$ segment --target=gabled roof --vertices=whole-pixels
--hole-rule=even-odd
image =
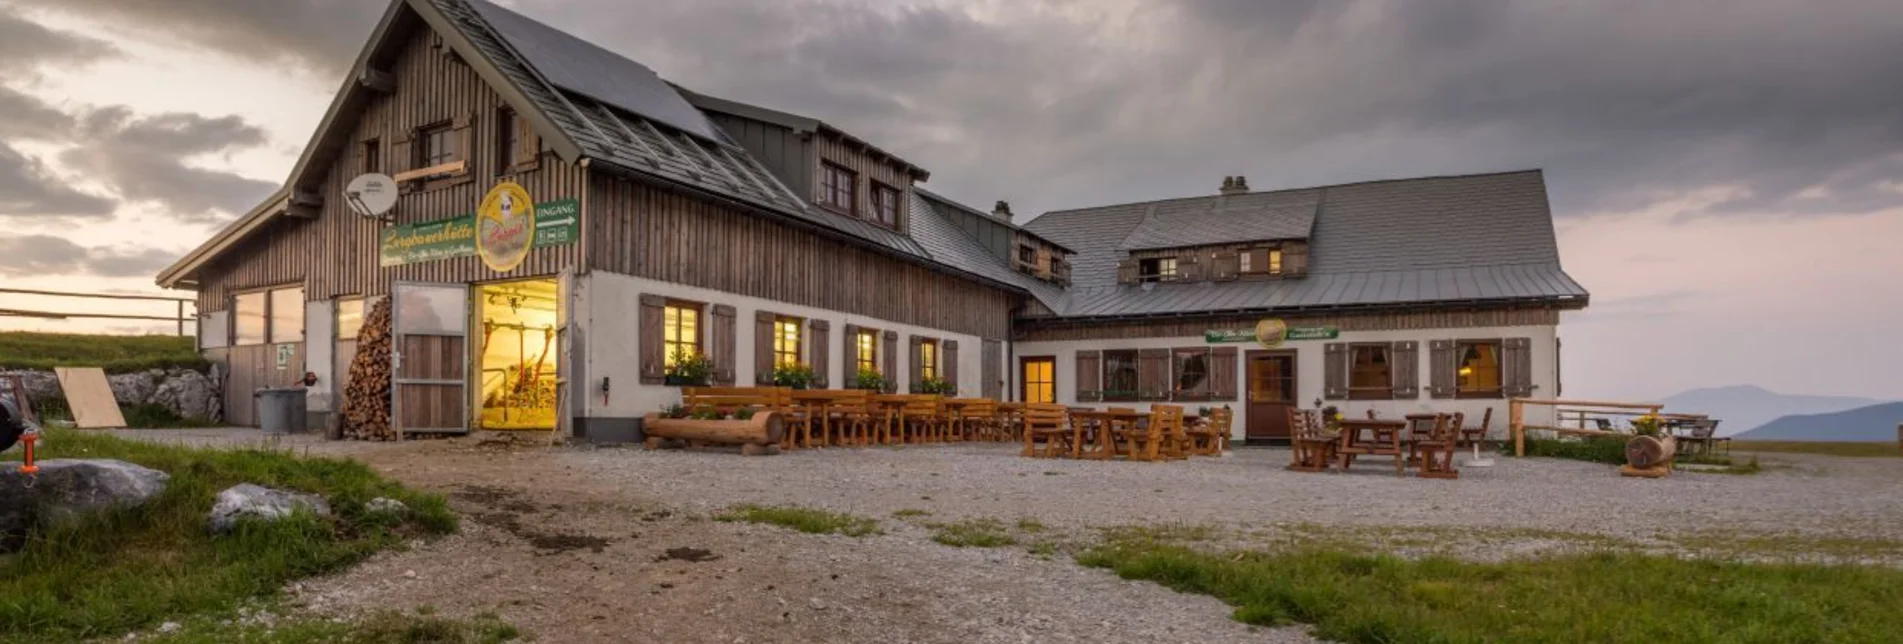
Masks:
[[[1054,312],[1064,318],[1119,317],[1381,307],[1435,304],[1475,304],[1535,301],[1570,307],[1584,306],[1590,294],[1562,270],[1542,173],[1533,171],[1379,181],[1265,193],[1264,203],[1286,199],[1295,210],[1312,195],[1314,202],[1307,277],[1280,280],[1124,285],[1116,282],[1116,267],[1132,248],[1145,247],[1149,236],[1174,233],[1173,245],[1193,246],[1234,235],[1148,231],[1164,206],[1181,200],[1117,205],[1047,213],[1024,226],[1080,251],[1072,259],[1073,286]],[[1204,207],[1188,218],[1167,215],[1178,222],[1225,218]],[[1272,208],[1263,211],[1265,219],[1278,217]]]
[[[1121,248],[1125,250],[1163,249],[1251,242],[1304,239],[1309,237],[1322,192],[1313,188],[1270,192],[1210,196],[1150,203],[1144,221],[1122,241]]]
[[[865,149],[874,156],[889,159],[918,181],[926,181],[930,176],[928,171],[853,135],[846,131],[818,119],[708,95],[677,87],[690,103],[706,111],[728,114],[783,127],[798,133],[828,133],[839,137],[853,146]]]
[[[563,159],[705,195],[907,261],[1013,290],[1022,290],[1013,282],[1003,282],[934,260],[916,241],[900,232],[810,206],[742,148],[727,138],[675,89],[643,66],[481,0],[393,0],[368,41],[294,168],[286,189],[160,273],[157,283],[168,288],[184,284],[203,265],[285,211],[284,196],[319,184],[335,156],[346,149],[350,122],[373,96],[357,79],[389,60],[412,31],[425,25],[444,39],[518,114],[529,120],[551,149]],[[561,67],[571,64],[597,74],[628,74],[628,87],[617,87],[622,78],[586,78]]]
[[[1011,221],[1006,220],[943,196],[919,186],[914,186],[913,191],[933,200],[935,207],[955,209],[980,218],[1055,247],[1058,251],[1074,255],[1075,251],[1052,240],[1027,230]]]

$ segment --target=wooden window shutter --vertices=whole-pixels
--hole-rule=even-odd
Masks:
[[[888,330],[883,333],[882,362],[882,373],[886,379],[886,392],[893,393],[898,392],[899,380],[897,370],[898,340],[899,334],[895,331]]]
[[[1169,399],[1170,389],[1170,349],[1141,349],[1138,354],[1138,378],[1139,386],[1138,399],[1148,401],[1165,401]]]
[[[861,327],[851,324],[844,324],[842,334],[842,378],[841,389],[857,387],[857,377],[858,367],[857,356],[858,336],[861,332]]]
[[[1247,251],[1250,258],[1250,272],[1253,274],[1267,274],[1269,267],[1269,249],[1254,249]]]
[[[1176,280],[1186,282],[1195,282],[1204,280],[1202,256],[1198,254],[1187,254],[1178,258]]]
[[[1132,284],[1136,283],[1138,278],[1139,262],[1135,259],[1124,259],[1118,263],[1117,270],[1118,282],[1122,284]]]
[[[411,130],[403,133],[401,137],[392,139],[389,143],[384,157],[390,162],[384,165],[383,172],[390,175],[398,174],[402,172],[419,168],[416,155],[412,149],[415,132]]]
[[[1102,357],[1100,351],[1078,351],[1075,356],[1076,370],[1076,399],[1081,402],[1094,402],[1102,400]]]
[[[1214,255],[1212,259],[1208,277],[1213,281],[1227,281],[1236,279],[1239,268],[1239,254],[1231,252]]]
[[[1349,353],[1347,345],[1343,343],[1327,343],[1324,348],[1324,399],[1339,400],[1348,398],[1348,370]]]
[[[942,342],[939,356],[941,377],[955,388],[959,385],[958,362],[958,341],[949,339]],[[958,394],[954,391],[953,396]]]
[[[518,171],[535,170],[539,165],[539,158],[541,146],[541,141],[529,120],[519,114],[514,115],[517,144],[513,156],[515,160],[514,170]]]
[[[1457,389],[1457,360],[1454,342],[1449,340],[1435,340],[1430,342],[1429,370],[1430,374],[1429,393],[1432,398],[1442,399],[1455,397]]]
[[[1306,274],[1308,262],[1308,249],[1306,244],[1300,243],[1291,243],[1283,245],[1283,274],[1299,276]]]
[[[775,324],[777,317],[774,313],[762,310],[756,312],[756,325],[754,355],[755,357],[756,385],[773,385],[775,366]]]
[[[1238,349],[1232,346],[1215,347],[1211,352],[1210,363],[1210,391],[1212,400],[1231,401],[1236,399],[1238,390]]]
[[[1002,345],[1001,340],[982,340],[981,373],[981,380],[980,395],[986,398],[994,400],[1003,400]]]
[[[638,317],[638,339],[640,363],[640,383],[645,384],[662,384],[665,380],[665,362],[664,335],[666,298],[658,295],[644,294],[639,296]]]
[[[737,332],[736,323],[737,311],[732,305],[718,304],[712,307],[709,322],[709,334],[710,358],[713,363],[713,381],[716,386],[734,386],[736,378],[736,356]]]
[[[808,365],[814,370],[814,380],[811,387],[822,389],[830,387],[828,375],[830,352],[829,322],[825,320],[811,320],[807,322],[808,337],[804,339],[808,344],[807,353]]]
[[[1506,338],[1502,344],[1502,355],[1501,359],[1503,392],[1510,398],[1522,398],[1530,396],[1533,392],[1530,338]]]
[[[1050,260],[1051,254],[1049,250],[1040,246],[1035,253],[1036,266],[1034,268],[1034,274],[1041,279],[1050,279],[1052,276],[1050,268]]]
[[[456,143],[459,149],[459,159],[464,162],[462,174],[471,174],[470,170],[475,164],[474,150],[475,133],[475,119],[473,114],[467,114],[458,115],[454,121],[452,131],[456,139]]]
[[[916,393],[915,388],[922,380],[922,364],[921,347],[925,338],[915,336],[909,336],[908,369],[907,392]]]
[[[1414,399],[1419,397],[1419,374],[1418,343],[1414,341],[1396,341],[1391,346],[1391,382],[1394,399]]]

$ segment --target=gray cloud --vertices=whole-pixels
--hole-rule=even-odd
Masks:
[[[105,22],[136,36],[160,34],[168,45],[201,48],[268,64],[287,64],[328,77],[341,76],[388,3],[383,0],[285,0],[232,2],[228,0],[168,0],[164,2],[127,2],[123,0],[14,0],[22,5],[63,12]]]
[[[47,64],[83,64],[118,55],[118,50],[106,41],[71,33],[50,29],[17,15],[9,6],[0,5],[0,61],[10,70],[21,70],[29,78],[37,76],[36,67]]]
[[[102,218],[110,217],[117,205],[113,200],[83,192],[67,187],[66,182],[47,169],[43,163],[5,144],[0,142],[0,218],[13,217],[57,217]]]
[[[228,172],[208,170],[187,165],[183,160],[206,154],[226,153],[263,145],[269,140],[263,130],[236,116],[214,118],[178,112],[136,118],[127,107],[118,106],[94,110],[80,118],[76,146],[60,154],[63,163],[89,171],[111,186],[126,200],[159,202],[180,220],[198,223],[215,221],[230,213],[243,212],[276,187],[272,183],[250,179]]]
[[[62,238],[45,235],[0,236],[0,276],[15,277],[86,274],[101,277],[133,277],[150,275],[174,261],[181,253],[154,249],[117,249],[102,247],[86,248]]]
[[[0,140],[56,140],[66,134],[73,127],[75,122],[72,116],[32,96],[4,86],[0,86],[0,114],[4,114],[6,118],[0,118]]]
[[[1214,191],[1220,175],[1247,174],[1258,189],[1390,177],[1545,167],[1560,215],[1627,207],[1690,188],[1735,183],[1749,192],[1714,211],[1843,212],[1888,207],[1903,202],[1885,183],[1903,179],[1903,84],[1884,82],[1903,53],[1903,15],[1890,0],[1793,3],[1777,0],[1612,1],[1585,4],[1532,0],[1269,2],[1202,0],[1127,3],[1081,0],[917,6],[850,0],[627,2],[620,0],[519,0],[521,11],[651,65],[671,80],[710,93],[822,117],[934,170],[934,187],[977,204],[1008,197],[1028,211]],[[294,62],[336,78],[385,4],[378,0],[243,3],[191,0],[164,4],[82,0],[26,0],[141,25],[170,42],[190,42],[261,60]]]

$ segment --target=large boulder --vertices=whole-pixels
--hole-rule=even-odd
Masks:
[[[144,404],[150,400],[162,381],[167,379],[166,371],[154,369],[140,372],[108,375],[107,380],[117,402],[122,405],[131,405]]]
[[[16,465],[0,466],[0,552],[11,552],[23,545],[28,532],[38,525],[50,525],[104,509],[134,507],[146,504],[163,492],[169,481],[169,475],[164,472],[117,460],[75,459],[55,459],[39,462],[40,472],[30,476],[21,473]]]
[[[332,513],[329,505],[321,496],[266,487],[248,483],[243,483],[219,492],[209,518],[209,529],[217,535],[233,531],[241,519],[252,518],[268,521],[276,521],[290,516],[297,510],[306,510],[319,516],[328,516]]]
[[[216,422],[221,420],[220,394],[210,377],[198,372],[190,370],[175,370],[159,383],[149,397],[149,403],[164,407],[181,417]]]

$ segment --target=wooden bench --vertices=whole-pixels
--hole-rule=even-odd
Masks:
[[[1024,404],[1021,409],[1022,433],[1025,443],[1023,456],[1052,458],[1069,454],[1071,450],[1072,430],[1069,426],[1069,413],[1065,406],[1053,404]],[[1040,442],[1045,444],[1041,456],[1037,446]]]
[[[1186,429],[1189,453],[1203,455],[1220,456],[1228,447],[1229,433],[1232,427],[1233,411],[1227,407],[1211,409],[1204,421]]]
[[[737,444],[742,446],[742,453],[750,455],[776,453],[789,432],[786,424],[800,425],[810,420],[793,408],[791,389],[783,387],[688,387],[682,389],[683,405],[691,416],[685,419],[666,419],[650,416],[646,424],[647,448],[660,448],[670,439],[684,442],[689,446],[712,444]],[[691,414],[711,413],[723,416],[720,420],[692,419]],[[753,412],[749,419],[724,419],[743,409]]]

